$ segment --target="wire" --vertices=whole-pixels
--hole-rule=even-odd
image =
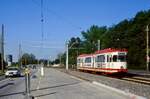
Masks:
[[[45,8],[47,12],[51,13],[52,14],[58,18],[59,20],[63,19],[61,20],[65,22],[68,24],[70,25],[68,26],[71,26],[77,29],[81,30],[82,28],[81,27],[76,25],[72,22],[67,19],[61,15],[48,8]],[[40,4],[34,0],[31,1],[38,6],[40,6]]]
[[[43,44],[44,36],[44,20],[43,16],[44,18],[43,9],[43,0],[41,0],[41,28],[42,38],[42,42]]]
[[[43,0],[41,0],[41,55],[42,53],[43,54],[43,50],[44,40],[44,20],[43,7]],[[43,56],[43,55],[42,55],[42,56]]]
[[[41,30],[42,36],[41,34],[42,38],[42,45],[43,47],[44,34],[44,20],[43,7],[43,0],[41,0]]]

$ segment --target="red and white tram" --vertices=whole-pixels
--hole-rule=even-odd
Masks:
[[[79,55],[77,59],[77,68],[93,68],[94,64],[94,55],[90,54],[81,54],[83,55]]]
[[[99,72],[108,73],[112,74],[113,73],[126,73],[127,71],[127,61],[126,63],[127,50],[125,49],[115,49],[110,48],[106,49],[97,51],[93,54],[83,54],[78,56],[77,59],[77,69],[80,70],[85,70]]]

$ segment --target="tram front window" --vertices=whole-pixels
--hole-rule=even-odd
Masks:
[[[117,55],[114,55],[113,58],[113,62],[117,62]]]
[[[118,61],[121,62],[126,62],[126,55],[119,55],[118,57]]]
[[[113,58],[113,62],[126,62],[126,55],[114,55]]]

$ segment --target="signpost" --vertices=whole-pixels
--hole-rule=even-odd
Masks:
[[[26,99],[31,99],[30,92],[30,71],[27,67],[25,70],[25,88],[26,86],[25,95],[26,93],[25,98]]]
[[[41,63],[41,76],[44,76],[44,65],[45,64]]]

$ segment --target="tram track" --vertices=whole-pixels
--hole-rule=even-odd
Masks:
[[[106,75],[98,73],[86,72],[87,73],[91,73],[91,74],[104,76],[116,79],[119,79],[123,81],[127,81],[137,83],[146,85],[150,85],[150,77],[145,76],[141,75],[143,76],[136,74],[130,74],[132,73],[123,74],[119,75],[121,74],[109,75],[104,74]]]
[[[122,80],[129,81],[142,84],[149,85],[150,85],[150,78],[147,78],[139,76],[134,76],[136,77],[127,77],[119,78]]]
[[[83,71],[82,72],[91,74],[98,75],[106,77],[114,78],[115,79],[119,79],[119,80],[131,82],[139,84],[150,85],[150,77],[149,77],[145,76],[147,77],[135,74],[128,73],[126,74],[122,74],[108,75],[97,72],[91,72],[85,71],[87,72]],[[81,79],[87,81],[91,81],[87,79],[89,78],[83,78],[82,76],[78,75],[72,75],[75,76]],[[74,71],[78,71],[76,70],[71,70]]]

